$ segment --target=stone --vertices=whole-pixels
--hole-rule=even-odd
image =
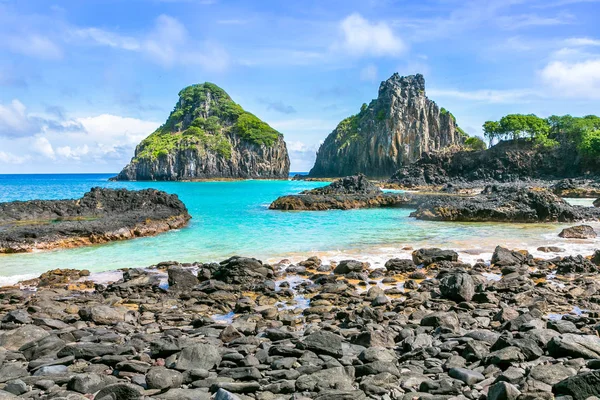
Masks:
[[[178,388],[182,385],[183,381],[183,375],[178,371],[159,366],[160,367],[154,367],[149,370],[146,375],[146,383],[149,389],[158,389],[162,390],[172,388]]]
[[[305,337],[302,343],[303,347],[318,354],[326,354],[335,357],[342,357],[343,353],[342,344],[342,337],[333,333],[325,331],[318,331]]]
[[[329,389],[353,389],[352,384],[354,376],[354,370],[350,367],[334,367],[312,373],[312,374],[301,375],[296,381],[296,389],[299,391],[315,391]]]
[[[505,382],[498,382],[491,386],[488,391],[487,398],[489,400],[516,400],[522,393],[513,385],[509,383]]]
[[[3,390],[14,395],[19,396],[27,392],[28,388],[26,384],[22,380],[18,379],[16,380],[10,381],[6,383],[6,385]]]
[[[416,265],[412,260],[408,259],[403,259],[395,258],[387,261],[385,265],[386,270],[398,273],[407,273],[412,272],[416,270]]]
[[[576,374],[572,368],[567,367],[562,364],[551,364],[545,365],[541,365],[537,365],[531,368],[529,375],[529,377],[542,382],[549,385],[554,385]]]
[[[104,387],[95,395],[94,400],[137,400],[142,398],[142,389],[138,386],[132,384],[124,383],[118,383],[116,384],[112,384]]]
[[[580,357],[588,359],[600,358],[600,338],[592,335],[578,335],[569,333],[553,337],[548,343],[548,351],[550,355],[556,358],[565,357],[571,357],[575,358]]]
[[[118,383],[118,381],[116,377],[108,375],[102,375],[90,373],[84,374],[79,374],[75,376],[71,379],[67,385],[67,389],[78,392],[83,394],[94,393],[98,391],[108,385]]]
[[[415,265],[422,265],[426,266],[436,262],[445,261],[449,261],[453,262],[458,260],[458,255],[455,251],[449,250],[444,250],[437,248],[426,248],[417,250],[412,253],[412,259]]]
[[[198,279],[191,271],[181,267],[177,266],[172,266],[167,269],[168,278],[169,290],[176,291],[184,291],[189,290],[195,286],[199,283]]]
[[[564,238],[585,239],[596,238],[597,235],[592,226],[586,225],[579,225],[563,229],[558,236]]]
[[[448,375],[453,378],[460,380],[469,386],[472,386],[481,381],[485,379],[484,375],[479,372],[470,370],[465,368],[452,368],[448,370]]]
[[[475,286],[472,278],[468,273],[461,272],[445,274],[440,280],[440,290],[443,296],[449,299],[459,302],[466,301],[470,301],[473,297],[475,293]]]
[[[214,400],[242,400],[238,396],[221,388],[220,387],[215,394]]]
[[[552,392],[556,395],[572,396],[573,400],[585,400],[593,396],[600,396],[600,369],[588,372],[584,372],[567,378],[555,384],[552,388]]]
[[[425,316],[421,319],[421,325],[424,326],[439,327],[447,329],[453,332],[459,331],[460,327],[460,322],[456,313],[454,312],[434,312],[436,313],[429,314]]]
[[[49,332],[42,328],[35,325],[25,325],[13,330],[7,331],[0,335],[0,346],[5,348],[7,350],[14,351],[18,350],[27,343],[34,342],[47,336],[49,336]]]
[[[125,315],[127,310],[123,308],[118,308],[102,305],[97,305],[89,308],[81,309],[78,314],[85,320],[93,321],[95,323],[101,325],[111,325],[116,324],[125,320]]]
[[[527,261],[527,257],[523,254],[519,252],[510,250],[501,246],[497,246],[495,249],[491,259],[491,263],[496,266],[500,267],[516,265],[517,266],[523,265]]]
[[[334,274],[347,274],[351,272],[360,272],[368,268],[368,264],[359,261],[353,260],[341,260],[338,264],[334,269]]]
[[[184,348],[179,354],[175,365],[175,369],[180,370],[204,369],[209,370],[218,365],[221,361],[221,355],[216,347],[208,344],[197,344]]]

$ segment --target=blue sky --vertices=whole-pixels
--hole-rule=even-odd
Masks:
[[[358,111],[361,104],[375,98],[379,83],[398,71],[401,75],[424,73],[428,97],[454,113],[460,125],[471,134],[481,134],[481,124],[510,112],[583,115],[600,113],[600,0],[424,0],[419,2],[384,0],[257,1],[199,0],[88,0],[84,1],[0,0],[0,173],[69,172],[118,172],[131,158],[135,145],[164,121],[177,100],[177,91],[190,84],[211,81],[225,89],[236,101],[283,133],[289,146],[293,172],[309,170],[319,144],[340,120]]]

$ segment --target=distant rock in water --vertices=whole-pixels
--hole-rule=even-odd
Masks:
[[[187,87],[179,93],[179,100],[166,122],[137,146],[132,160],[115,179],[127,181],[138,180],[175,181],[220,178],[242,179],[255,178],[288,179],[290,161],[283,135],[233,101],[225,91],[212,83],[205,83]]]
[[[570,222],[584,220],[599,220],[600,212],[597,208],[571,205],[561,198],[547,190],[538,188],[499,186],[487,186],[481,194],[470,197],[452,195],[440,196],[432,196],[428,201],[426,196],[420,196],[419,207],[411,216],[422,220],[445,221],[481,222]]]
[[[177,196],[152,189],[137,191],[131,191],[124,189],[112,189],[94,188],[80,199],[72,200],[36,200],[23,202],[19,201],[0,204],[0,253],[10,253],[27,252],[36,249],[68,248],[153,235],[185,226],[191,217],[186,208]]]
[[[359,175],[346,177],[335,181],[327,186],[310,190],[304,191],[297,195],[293,195],[283,196],[277,199],[270,205],[270,209],[283,210],[312,210],[316,211],[334,209],[340,209],[345,210],[358,208],[389,207],[403,205],[411,201],[408,196],[396,193],[385,193],[371,182],[364,175],[360,174]]]
[[[426,97],[424,77],[419,74],[411,76],[401,77],[396,73],[389,79],[381,83],[377,99],[363,105],[359,113],[343,120],[327,138],[318,151],[316,162],[309,175],[313,177],[338,177],[362,173],[370,177],[389,177],[403,165],[416,161],[425,152],[439,150],[463,143],[466,136],[458,126],[452,114]]]

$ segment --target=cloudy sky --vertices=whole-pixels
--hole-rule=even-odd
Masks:
[[[511,112],[573,115],[600,114],[600,1],[596,0],[362,0],[245,1],[233,0],[0,0],[0,173],[117,172],[131,159],[135,145],[165,120],[177,100],[177,91],[190,84],[211,81],[224,88],[236,101],[286,135],[293,171],[307,171],[312,165],[317,146],[342,118],[357,112],[362,104],[376,97],[379,82],[398,72],[402,74],[424,73],[429,97],[454,113],[463,129],[472,134],[480,134],[482,122]]]

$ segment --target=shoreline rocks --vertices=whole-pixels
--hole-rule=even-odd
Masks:
[[[93,188],[81,198],[74,200],[39,200],[20,202],[0,203],[0,253],[15,253],[58,248],[68,248],[155,235],[159,233],[185,226],[191,217],[186,208],[177,196],[152,189],[133,191],[118,189]]]
[[[65,283],[38,287],[36,291],[14,287],[0,287],[0,397],[39,399],[205,399],[284,400],[317,399],[550,399],[559,394],[581,399],[600,395],[600,379],[596,376],[600,366],[600,288],[595,271],[580,271],[573,280],[571,270],[561,270],[560,263],[594,264],[589,257],[575,256],[540,261],[523,252],[497,247],[490,264],[463,264],[450,249],[416,249],[415,260],[390,259],[384,271],[357,260],[345,260],[339,269],[314,257],[297,264],[268,265],[254,258],[233,257],[220,263],[181,264],[169,261],[150,268],[124,270],[122,280],[84,290],[67,290]],[[416,269],[426,279],[410,279]]]
[[[596,220],[600,219],[600,213],[597,208],[570,205],[563,199],[544,189],[513,186],[490,185],[486,187],[480,194],[473,196],[452,195],[432,197],[421,202],[415,212],[411,213],[411,216],[421,220],[442,221],[485,222],[571,222],[585,220]]]

